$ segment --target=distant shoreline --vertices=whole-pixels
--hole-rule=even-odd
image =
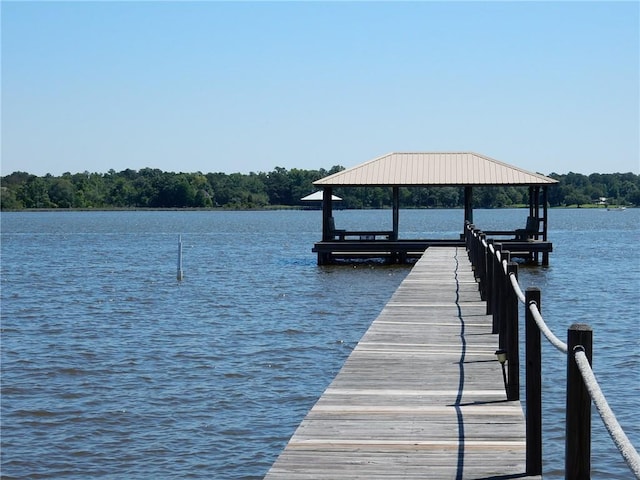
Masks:
[[[142,211],[147,212],[151,211],[164,212],[238,212],[246,211],[250,212],[291,210],[300,211],[321,211],[320,207],[316,208],[308,206],[272,206],[268,207],[245,208],[209,207],[202,207],[168,208],[162,207],[154,208],[150,207],[112,208],[40,208],[10,209],[2,210],[2,213],[35,212],[128,212]],[[598,210],[616,209],[622,206],[612,205],[607,207],[600,205],[571,205],[567,206],[561,206],[547,207],[551,210],[568,209],[585,209]],[[459,210],[463,211],[464,207],[401,207],[401,210]],[[514,206],[490,208],[477,207],[473,210],[495,210],[526,209],[529,207],[525,205]],[[371,210],[392,210],[392,207],[384,207],[382,208],[334,208],[334,210],[364,211]],[[634,209],[639,207],[633,206],[624,206],[624,209]]]

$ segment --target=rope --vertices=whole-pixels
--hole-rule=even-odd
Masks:
[[[566,344],[556,337],[547,326],[538,309],[536,303],[532,301],[529,305],[529,309],[538,327],[543,334],[555,348],[562,352],[566,354],[568,350],[567,344]]]
[[[526,299],[524,294],[521,289],[516,276],[513,272],[509,274],[510,279],[513,289],[521,303],[525,303]]]
[[[601,418],[613,441],[627,464],[634,474],[636,478],[640,480],[640,456],[631,443],[619,424],[599,386],[584,351],[581,347],[577,347],[574,351],[574,355],[576,363],[581,374],[585,385],[599,413]]]
[[[539,311],[535,302],[530,302],[529,309],[539,329],[554,347],[560,351],[566,354],[568,349],[567,345],[555,336],[551,330],[547,326]],[[526,301],[526,297],[522,291],[516,276],[514,273],[510,273],[509,276],[512,287],[518,298],[524,305]],[[507,273],[507,263],[504,259],[502,263],[505,274]]]

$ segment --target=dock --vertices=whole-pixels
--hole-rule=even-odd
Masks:
[[[548,187],[559,183],[555,179],[521,169],[480,154],[469,152],[393,152],[335,173],[313,182],[314,187],[322,188],[322,239],[313,246],[318,265],[365,259],[381,259],[393,263],[410,263],[426,249],[435,246],[460,246],[464,244],[466,224],[474,224],[473,218],[474,208],[473,192],[475,187],[528,187],[528,215],[524,223],[502,231],[486,232],[487,238],[506,237],[496,243],[508,243],[512,257],[518,257],[537,263],[541,255],[543,265],[548,265],[552,245],[548,238]],[[463,190],[464,216],[461,220],[462,232],[459,238],[433,238],[411,239],[401,238],[400,219],[402,199],[411,188],[457,188]],[[337,222],[333,215],[334,199],[341,199],[333,194],[333,189],[366,188],[391,189],[391,194],[385,202],[379,202],[379,207],[391,207],[391,221],[368,231],[358,231]],[[426,207],[410,201],[411,207]],[[320,198],[315,192],[310,198]]]
[[[465,247],[464,240],[459,239],[447,240],[388,240],[368,239],[369,235],[361,235],[362,239],[352,240],[346,240],[322,241],[315,244],[312,251],[318,254],[318,265],[330,264],[342,260],[349,262],[358,259],[381,259],[388,263],[407,263],[412,262],[421,257],[426,249],[437,246]]]
[[[266,476],[266,480],[317,479],[435,478],[439,479],[542,478],[538,476],[526,476],[525,419],[520,401],[507,401],[501,366],[495,355],[499,339],[492,332],[492,319],[486,312],[465,248],[441,246],[427,249],[357,345],[336,377],[304,419]]]

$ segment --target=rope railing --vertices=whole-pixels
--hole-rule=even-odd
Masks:
[[[534,302],[530,302],[529,306],[529,310],[538,327],[541,332],[554,347],[561,352],[566,354],[568,350],[567,344],[561,341],[558,337],[554,335],[545,322],[538,309],[536,304]]]
[[[511,283],[513,289],[521,303],[525,304],[526,300],[525,299],[525,295],[522,291],[518,282],[517,278],[515,274],[511,273],[509,276]]]
[[[563,353],[567,354],[567,345],[555,336],[551,330],[548,327],[537,307],[536,302],[531,302],[528,307],[535,320],[538,327],[548,341],[557,349]],[[525,295],[522,291],[516,275],[512,273],[509,276],[513,290],[522,304],[526,305]]]
[[[541,418],[541,366],[540,333],[561,353],[573,351],[574,355],[568,356],[567,381],[567,405],[572,405],[566,412],[566,439],[565,478],[588,478],[590,474],[590,422],[591,402],[592,400],[608,432],[623,458],[637,479],[640,480],[640,457],[619,424],[597,382],[591,366],[592,332],[587,325],[573,324],[568,332],[568,343],[563,342],[549,329],[540,312],[540,290],[532,288],[523,293],[517,278],[517,265],[510,262],[510,252],[487,237],[468,222],[465,231],[467,247],[483,299],[487,299],[487,314],[492,314],[494,319],[494,333],[498,333],[500,349],[506,349],[508,355],[509,377],[506,387],[508,400],[519,400],[518,319],[518,301],[525,305],[526,320],[527,368],[527,475],[538,475],[542,474]]]

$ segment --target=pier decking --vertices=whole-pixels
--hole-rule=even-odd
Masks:
[[[471,479],[506,478],[541,478],[525,476],[525,423],[520,401],[507,401],[501,368],[494,354],[498,344],[497,336],[491,333],[492,321],[481,298],[464,247],[428,248],[356,347],[337,376],[302,422],[265,478],[269,480],[307,479],[400,478]]]

